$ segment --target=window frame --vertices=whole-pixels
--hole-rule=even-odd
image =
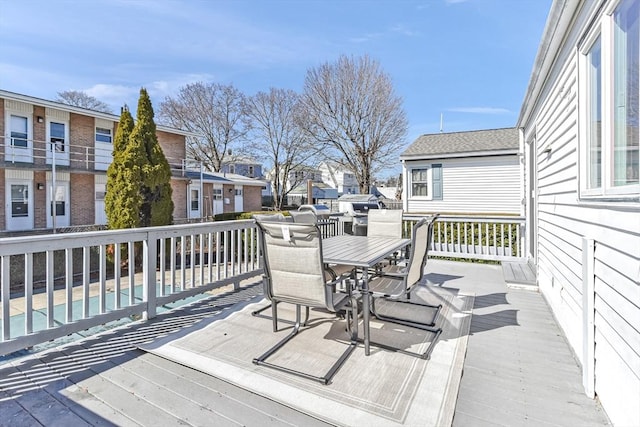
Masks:
[[[433,188],[432,165],[430,164],[428,165],[415,165],[408,168],[408,189],[410,192],[410,198],[414,199],[423,200],[433,200]],[[426,180],[424,183],[427,189],[427,194],[426,196],[414,194],[414,183],[413,174],[414,170],[426,170]],[[417,183],[421,184],[422,180]]]
[[[13,148],[28,149],[29,147],[30,131],[30,119],[28,115],[24,114],[18,114],[13,112],[9,112],[9,135],[10,141],[9,145]],[[24,137],[13,137],[14,130],[13,125],[13,117],[21,119],[24,119],[25,125],[25,130]],[[15,145],[14,140],[24,141],[24,145]]]
[[[214,187],[212,191],[213,200],[222,200],[223,198],[223,188],[218,188]]]
[[[615,54],[614,37],[615,29],[614,14],[625,0],[618,0],[609,5],[602,15],[598,17],[595,23],[578,48],[579,60],[579,79],[580,101],[579,131],[582,136],[578,145],[579,155],[579,178],[578,182],[580,198],[586,200],[638,200],[640,192],[640,182],[623,185],[614,186],[615,174],[615,133],[616,121],[614,108],[615,96]],[[600,107],[601,116],[600,125],[600,185],[596,187],[591,186],[592,171],[591,167],[592,131],[592,90],[590,53],[598,40],[600,44]]]
[[[99,126],[95,126],[95,132],[94,136],[95,138],[95,142],[99,144],[113,144],[113,130],[111,129]],[[98,139],[98,135],[101,135],[106,136],[107,134],[103,132],[99,132],[98,129],[106,131],[109,131],[108,135],[109,139],[109,141],[102,141]]]

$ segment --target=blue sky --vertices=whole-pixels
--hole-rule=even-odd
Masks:
[[[125,103],[135,108],[140,87],[147,87],[156,110],[165,96],[175,94],[182,85],[198,81],[213,81],[233,85],[248,95],[274,87],[301,91],[307,69],[334,61],[341,55],[368,55],[379,62],[383,70],[390,75],[397,93],[402,97],[409,122],[407,145],[423,133],[439,133],[442,113],[445,132],[510,127],[515,125],[552,0],[182,0],[0,0],[0,89],[53,100],[61,90],[81,90],[109,104],[116,112]]]

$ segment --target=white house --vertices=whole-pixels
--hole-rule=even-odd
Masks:
[[[550,12],[518,121],[527,176],[526,203],[529,255],[537,267],[538,285],[582,366],[584,387],[588,395],[597,397],[614,426],[640,426],[640,222],[639,135],[640,0],[609,0],[599,1],[555,0]]]
[[[523,192],[523,172],[519,149],[519,136],[516,128],[496,129],[421,135],[400,156],[403,174],[403,209],[408,213],[431,212],[466,214],[520,215],[524,213],[522,204]]]
[[[322,181],[333,188],[337,189],[338,194],[342,195],[345,194],[359,194],[359,186],[354,174],[343,169],[343,168],[336,164],[328,162],[324,162],[320,164],[319,169],[322,174]]]

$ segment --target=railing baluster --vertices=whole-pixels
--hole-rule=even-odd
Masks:
[[[128,244],[128,267],[129,289],[129,305],[131,306],[135,305],[135,246],[135,242],[131,241]]]
[[[90,315],[90,247],[84,245],[83,250],[82,275],[83,279],[82,308],[83,306],[82,314],[82,318],[88,318]]]
[[[177,293],[176,278],[177,246],[177,241],[175,237],[171,237],[171,248],[170,252],[171,262],[170,260],[171,268],[171,273],[170,277],[171,285],[171,289],[172,293]]]
[[[99,269],[100,267],[99,276],[99,313],[101,314],[106,312],[106,244],[99,245]]]
[[[66,308],[65,313],[65,320],[68,324],[73,321],[73,278],[74,280],[73,271],[73,249],[68,247],[65,251],[65,274],[66,278],[65,285],[65,304]]]
[[[159,278],[160,282],[160,289],[159,296],[166,296],[166,287],[165,289],[166,283],[166,238],[161,238],[159,242],[160,249],[159,258],[160,262],[159,271],[160,274]]]
[[[200,286],[204,285],[205,283],[205,260],[206,242],[204,233],[199,235],[200,247],[200,257],[199,261],[200,275]]]
[[[196,252],[197,241],[196,240],[195,235],[191,234],[189,240],[190,243],[189,246],[190,261],[189,263],[190,269],[189,267],[190,277],[190,289],[196,286],[195,279]]]
[[[25,278],[25,289],[24,293],[25,305],[25,334],[29,334],[33,332],[33,253],[27,253],[25,256]],[[7,281],[8,285],[11,282]]]
[[[180,247],[180,258],[181,256],[180,269],[181,276],[180,285],[180,290],[182,291],[186,289],[186,273],[187,269],[186,262],[186,237],[181,235],[180,242],[181,242]]]
[[[11,339],[10,330],[10,255],[1,257],[2,264],[1,266],[2,280],[0,283],[0,287],[2,298],[2,341],[7,341]]]
[[[120,243],[116,243],[113,247],[114,247],[114,294],[114,308],[117,309],[121,308],[121,291],[121,248]]]
[[[47,328],[53,328],[55,324],[53,311],[54,307],[53,301],[54,293],[54,251],[49,249],[46,253],[46,268],[47,272],[46,279],[46,300],[47,322]]]

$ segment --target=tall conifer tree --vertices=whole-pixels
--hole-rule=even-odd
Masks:
[[[126,104],[122,109],[118,126],[114,140],[113,159],[107,170],[107,181],[105,199],[105,207],[109,229],[135,228],[140,226],[140,213],[142,202],[140,195],[140,188],[142,176],[142,168],[145,161],[139,146],[135,146],[130,140],[130,136],[134,128],[134,122]]]
[[[140,188],[142,199],[142,204],[140,214],[141,226],[156,226],[172,224],[173,219],[172,215],[174,206],[172,199],[171,172],[169,164],[157,140],[156,127],[153,108],[146,89],[141,88],[137,111],[137,120],[130,137],[131,143],[141,146],[146,159],[142,169],[142,179]]]

